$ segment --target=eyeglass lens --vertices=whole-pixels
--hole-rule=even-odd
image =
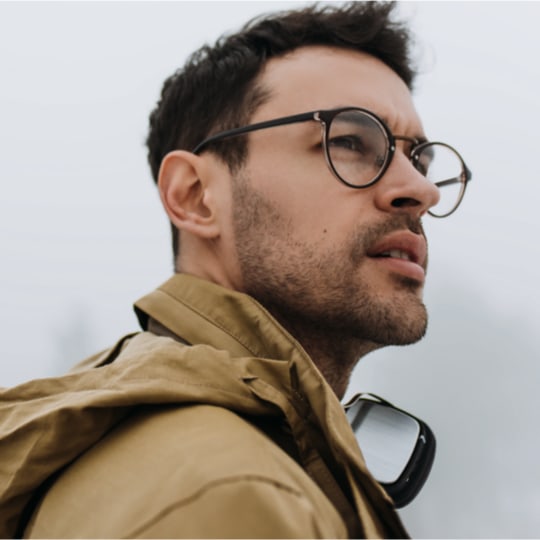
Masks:
[[[430,209],[430,214],[442,217],[452,212],[459,203],[462,197],[465,186],[465,177],[463,164],[459,156],[453,148],[441,143],[430,143],[420,148],[413,157],[413,162],[418,170],[439,187],[440,199],[438,203]]]
[[[385,164],[389,150],[389,142],[382,127],[371,116],[355,110],[347,110],[339,113],[333,118],[328,132],[327,143],[329,158],[337,174],[347,183],[357,186],[364,186],[370,184],[377,176]]]
[[[344,182],[353,186],[364,187],[374,181],[387,165],[390,151],[390,142],[382,125],[373,117],[361,111],[355,110],[346,110],[339,113],[332,119],[327,136],[327,145],[328,157],[335,172]],[[426,143],[417,149],[412,157],[414,166],[440,189],[440,202],[429,211],[433,216],[444,216],[451,212],[461,200],[465,184],[463,163],[456,151],[442,143]]]

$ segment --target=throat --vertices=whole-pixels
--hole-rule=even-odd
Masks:
[[[305,322],[301,325],[298,320],[293,323],[278,318],[279,322],[288,330],[303,347],[339,399],[343,398],[347,389],[353,369],[363,356],[380,347],[378,344],[353,337],[339,330],[323,328],[316,324]]]

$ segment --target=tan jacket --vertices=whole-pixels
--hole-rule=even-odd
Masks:
[[[289,538],[398,537],[407,536],[389,498],[370,476],[338,399],[299,344],[253,298],[180,273],[135,305],[144,328],[155,329],[123,338],[113,349],[91,358],[67,376],[34,381],[0,392],[0,538],[23,534],[29,537],[118,537],[244,537]]]

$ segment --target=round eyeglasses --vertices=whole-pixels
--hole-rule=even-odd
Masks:
[[[393,134],[383,120],[373,113],[361,108],[347,107],[337,109],[313,111],[280,118],[219,132],[209,137],[197,145],[192,152],[196,154],[212,143],[227,138],[241,135],[257,130],[306,121],[316,121],[321,124],[323,136],[322,142],[327,164],[336,178],[349,187],[359,189],[370,187],[383,176],[391,162],[396,150],[396,141],[404,141],[409,144],[408,157],[415,168],[438,188],[440,193],[440,200],[435,206],[430,208],[429,214],[435,217],[445,217],[451,214],[457,209],[463,198],[467,184],[473,176],[458,152],[448,144],[440,142],[434,142]]]

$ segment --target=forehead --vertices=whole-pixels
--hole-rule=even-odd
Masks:
[[[422,133],[421,123],[412,101],[411,93],[402,79],[389,67],[377,58],[365,53],[350,50],[320,46],[310,46],[298,49],[282,57],[274,58],[267,63],[259,78],[259,82],[269,93],[269,99],[256,113],[252,119],[254,121],[319,109],[328,109],[344,106],[356,106],[369,109],[387,121],[391,130],[404,135],[410,132]]]

